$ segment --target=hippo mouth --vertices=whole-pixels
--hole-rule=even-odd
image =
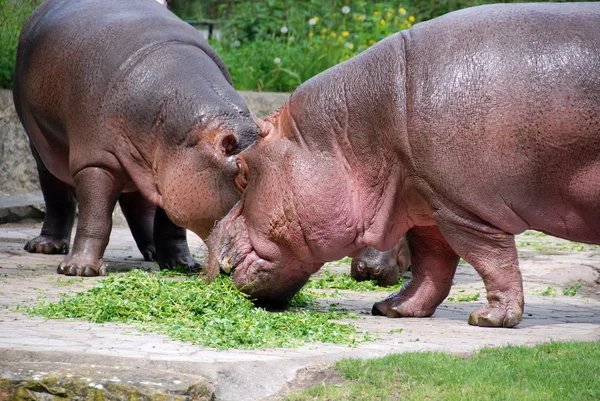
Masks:
[[[323,263],[304,263],[294,257],[277,260],[265,257],[252,244],[244,217],[241,213],[241,207],[239,203],[226,217],[217,224],[208,240],[209,260],[206,271],[209,280],[214,279],[220,272],[230,276],[235,286],[241,291],[249,295],[256,305],[279,308],[285,306],[288,302],[302,287],[308,280],[311,274],[321,267]]]

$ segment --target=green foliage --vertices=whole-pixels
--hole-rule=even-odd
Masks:
[[[292,91],[300,84],[321,72],[356,55],[385,37],[411,27],[413,23],[433,18],[452,11],[467,7],[498,2],[494,0],[466,0],[426,1],[406,0],[402,2],[385,1],[381,2],[337,0],[320,1],[316,0],[297,1],[281,0],[258,0],[223,4],[220,8],[219,19],[225,22],[220,27],[222,33],[221,40],[212,43],[227,65],[237,89],[265,91]],[[506,0],[503,2],[524,2],[524,0]]]
[[[471,294],[471,295],[467,294],[454,296],[452,297],[448,297],[447,300],[451,302],[468,302],[475,301],[479,300],[480,296],[480,292],[475,294]]]
[[[43,302],[36,307],[28,309],[30,313],[51,318],[77,318],[97,323],[120,322],[134,324],[142,330],[162,333],[176,339],[222,349],[235,348],[295,347],[310,342],[327,342],[352,345],[369,339],[368,334],[358,332],[353,325],[337,323],[331,320],[345,318],[345,314],[333,312],[322,312],[298,309],[275,313],[258,308],[233,285],[229,277],[219,276],[211,285],[191,277],[166,278],[161,274],[154,274],[136,270],[128,273],[114,276],[98,281],[91,290],[73,295],[66,295],[59,303]],[[302,292],[291,304],[304,306],[312,302],[313,297]]]
[[[387,292],[399,290],[406,281],[407,280],[400,279],[396,285],[388,287],[382,287],[378,286],[375,280],[369,280],[358,282],[352,279],[348,273],[338,274],[326,271],[322,271],[310,279],[304,288],[325,289],[350,290],[359,292],[376,291],[387,291]]]
[[[35,8],[42,1],[38,0],[2,0],[0,3],[0,88],[12,88],[18,38],[23,24],[27,18]]]
[[[575,284],[567,287],[562,290],[563,295],[568,296],[575,296],[577,293],[581,288],[583,284],[584,283],[579,282]]]
[[[556,294],[556,290],[554,287],[550,286],[548,286],[545,290],[541,290],[533,291],[534,294],[548,297],[549,296],[555,296]]]
[[[226,10],[225,24],[221,28],[223,33],[221,40],[212,44],[223,58],[231,73],[237,89],[268,91],[289,91],[318,73],[359,53],[373,44],[391,34],[411,26],[416,19],[395,2],[374,2],[362,1],[352,2],[336,0],[323,1],[311,0],[300,2],[284,0],[268,0],[236,3]]]
[[[484,349],[467,359],[439,352],[409,353],[392,355],[382,358],[367,360],[352,359],[340,361],[335,366],[348,381],[333,385],[322,384],[299,394],[288,396],[286,400],[398,400],[440,400],[453,401],[476,400],[532,401],[600,400],[600,380],[598,365],[600,358],[600,342],[587,343],[552,343],[539,345],[533,348],[512,346],[495,349]]]

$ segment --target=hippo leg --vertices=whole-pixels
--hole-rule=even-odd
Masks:
[[[142,196],[140,192],[133,192],[129,193],[122,193],[119,198],[119,204],[127,221],[131,232],[141,253],[146,261],[151,261],[156,260],[156,251],[153,238],[155,209],[157,208]]]
[[[156,253],[157,259],[160,269],[170,269],[176,266],[183,266],[187,267],[189,271],[200,271],[201,265],[191,256],[187,242],[187,234],[185,229],[174,224],[168,217],[162,208],[156,207],[154,226],[154,242],[156,246]]]
[[[487,293],[488,304],[471,314],[468,321],[472,325],[491,327],[515,327],[521,320],[524,307],[524,301],[522,279],[518,264],[518,256],[513,235],[497,228],[472,219],[453,220],[445,219],[438,223],[441,232],[455,251],[473,266],[484,282]]]
[[[422,317],[431,316],[435,311],[438,305],[445,299],[449,292],[459,259],[458,255],[450,247],[436,226],[427,226],[425,227],[414,227],[406,233],[411,257],[413,277],[401,290],[374,304],[372,311],[373,315],[381,315],[389,317]]]
[[[56,178],[44,165],[33,146],[31,146],[32,153],[36,161],[40,183],[44,198],[46,207],[46,212],[41,232],[39,236],[27,242],[23,249],[31,253],[58,254],[68,254],[70,239],[74,220],[76,204],[76,199],[72,187]]]
[[[112,224],[112,213],[124,185],[104,168],[92,167],[87,167],[76,174],[74,178],[79,207],[79,217],[76,234],[71,252],[59,266],[57,270],[58,274],[86,276],[106,275],[107,270],[102,257],[109,240]]]

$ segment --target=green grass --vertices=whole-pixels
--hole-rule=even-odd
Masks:
[[[584,283],[579,282],[575,284],[567,287],[562,290],[563,295],[568,296],[575,296],[577,293],[581,288],[583,284]]]
[[[557,293],[556,289],[554,287],[550,286],[548,286],[545,290],[541,290],[533,291],[533,294],[547,297],[550,296],[555,296]]]
[[[382,358],[367,360],[350,359],[341,361],[334,365],[346,382],[333,385],[323,384],[285,398],[289,400],[359,400],[363,401],[378,400],[434,400],[461,401],[465,400],[540,401],[588,401],[600,399],[600,342],[588,343],[548,343],[531,348],[511,346],[495,349],[485,349],[466,359],[440,352],[410,353],[392,355]]]
[[[554,241],[547,234],[540,232],[529,230],[517,236],[515,241],[517,248],[526,248],[529,250],[551,254],[567,252],[567,253],[580,252],[597,251],[600,247],[599,245],[582,243],[562,240]]]
[[[326,271],[322,271],[311,278],[304,288],[323,289],[350,290],[359,292],[378,291],[385,291],[390,292],[399,290],[406,281],[401,278],[395,286],[385,287],[378,286],[375,280],[369,280],[358,282],[352,279],[348,273],[339,274]]]
[[[12,84],[18,38],[23,24],[31,13],[41,1],[39,0],[24,0],[20,1],[10,0],[2,0],[0,3],[0,88],[12,89]]]
[[[448,297],[447,300],[451,302],[468,302],[475,301],[479,300],[480,296],[480,292],[475,294],[465,294]]]
[[[191,277],[166,277],[177,273],[147,273],[137,269],[127,273],[112,276],[97,282],[94,288],[84,292],[64,295],[61,301],[57,303],[42,301],[38,306],[26,309],[29,313],[50,318],[77,318],[97,323],[118,322],[133,324],[142,330],[165,334],[175,339],[221,349],[232,348],[250,349],[272,347],[294,347],[313,342],[325,342],[352,345],[371,339],[369,334],[357,331],[353,325],[340,323],[333,320],[356,316],[333,312],[322,312],[303,308],[314,302],[314,297],[302,291],[292,302],[296,309],[276,313],[255,307],[249,299],[236,289],[228,277],[220,275],[211,285]]]

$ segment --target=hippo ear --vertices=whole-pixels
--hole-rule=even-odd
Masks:
[[[263,139],[264,138],[270,133],[273,128],[274,127],[272,123],[259,118],[252,114],[252,117],[255,123],[258,125],[259,129],[259,139]]]

